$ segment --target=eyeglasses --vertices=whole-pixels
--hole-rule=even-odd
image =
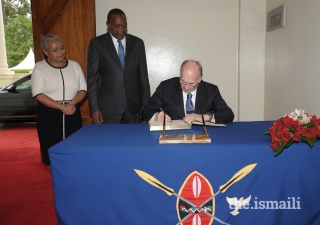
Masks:
[[[182,82],[181,78],[179,82],[181,86],[188,86],[189,88],[193,88],[197,87],[197,86],[199,82],[197,81],[193,83],[187,83],[183,81]]]
[[[65,49],[62,45],[60,48],[51,50],[48,49],[48,51],[49,51],[55,54],[59,52],[59,51],[64,52],[65,50]]]

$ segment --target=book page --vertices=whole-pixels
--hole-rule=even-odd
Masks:
[[[205,125],[208,126],[227,126],[224,124],[217,124],[209,122],[205,122]],[[192,122],[191,120],[191,124],[196,125],[203,125],[203,123],[202,122],[193,120]]]
[[[181,120],[171,120],[171,122],[166,123],[166,130],[186,129],[191,129],[191,125]],[[163,130],[163,123],[162,123],[155,121],[149,121],[148,124],[151,132],[152,131],[156,131]]]

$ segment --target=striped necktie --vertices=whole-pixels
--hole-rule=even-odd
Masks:
[[[194,111],[194,109],[192,99],[192,94],[190,93],[187,94],[186,107],[186,113],[189,114],[193,113]]]

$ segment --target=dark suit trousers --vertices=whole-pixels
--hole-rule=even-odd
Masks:
[[[117,115],[113,115],[103,116],[104,124],[127,124],[136,123],[140,123],[140,113],[136,113],[132,114],[127,107],[125,111],[123,114]]]

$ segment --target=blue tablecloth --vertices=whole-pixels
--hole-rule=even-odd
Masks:
[[[248,165],[256,163],[254,169],[240,180],[229,187],[225,193],[220,193],[213,199],[214,205],[212,213],[215,218],[212,223],[217,225],[221,222],[235,225],[254,224],[270,225],[275,224],[320,224],[320,144],[318,140],[312,149],[305,143],[295,143],[278,156],[274,157],[270,144],[270,135],[262,135],[273,122],[267,121],[261,122],[233,122],[224,127],[206,127],[212,140],[211,144],[159,144],[159,136],[161,132],[150,132],[147,124],[123,125],[87,125],[63,141],[49,149],[54,191],[54,198],[59,224],[76,225],[86,224],[127,225],[133,224],[174,225],[179,223],[179,218],[177,212],[177,196],[173,195],[169,196],[162,190],[148,183],[139,176],[134,169],[142,171],[152,176],[178,194],[189,175],[196,171],[203,175],[202,188],[206,187],[204,181],[212,188],[212,193],[217,193],[221,185],[225,184],[240,170]],[[251,201],[245,208],[239,209],[239,214],[234,217],[231,213],[234,209],[230,208],[226,198],[246,198],[251,196]],[[202,133],[202,126],[193,126],[192,130],[167,131],[167,134],[178,133]],[[198,187],[199,179],[189,192]],[[200,218],[191,213],[190,218]],[[201,222],[202,225],[211,224],[211,222]],[[186,222],[182,224],[193,224]]]

